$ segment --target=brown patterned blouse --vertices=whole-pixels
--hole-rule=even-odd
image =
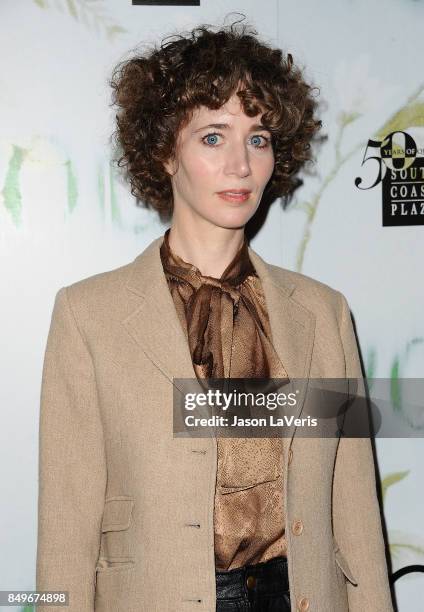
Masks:
[[[170,249],[168,228],[160,249],[161,260],[170,291],[182,326],[187,337],[197,378],[289,378],[271,342],[271,333],[265,300],[260,280],[249,258],[247,239],[219,279],[202,275],[196,267],[186,262]],[[278,556],[286,556],[285,515],[283,504],[282,438],[221,438],[217,437],[217,477],[214,508],[215,556],[216,569],[222,571],[265,561]]]

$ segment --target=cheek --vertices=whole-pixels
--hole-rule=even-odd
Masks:
[[[262,184],[265,185],[273,173],[275,165],[275,158],[272,150],[262,151],[252,151],[249,160],[252,174],[258,184],[258,186]]]
[[[271,176],[274,170],[275,164],[274,156],[272,155],[266,157],[266,159],[262,160],[261,161],[260,167],[259,171],[261,175],[264,182],[267,182]]]
[[[216,160],[200,155],[194,155],[185,159],[185,171],[191,183],[195,184],[204,185],[208,180],[216,176],[217,172],[217,167]]]

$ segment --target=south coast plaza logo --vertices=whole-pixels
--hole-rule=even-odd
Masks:
[[[357,188],[365,190],[372,189],[382,182],[382,226],[391,226],[424,225],[424,148],[418,148],[414,138],[406,132],[398,130],[390,133],[381,141],[369,139],[364,154],[362,164],[375,164],[376,172],[374,183],[362,187],[363,178],[359,176],[354,180]],[[380,155],[372,155],[371,149],[375,149]]]

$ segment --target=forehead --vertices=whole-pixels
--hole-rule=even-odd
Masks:
[[[257,123],[260,123],[260,119],[263,113],[261,110],[255,117],[250,117],[245,114],[240,100],[236,94],[233,94],[229,100],[222,106],[218,109],[210,109],[205,106],[201,106],[195,109],[190,122],[190,126],[194,127],[202,125],[206,120],[206,123],[218,122],[231,124],[234,123],[244,123],[249,124],[256,120]]]

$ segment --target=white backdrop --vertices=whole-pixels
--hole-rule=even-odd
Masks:
[[[422,73],[424,2],[420,0],[341,0],[323,3],[305,0],[299,4],[285,0],[201,0],[201,7],[140,7],[121,0],[3,0],[0,7],[0,208],[2,311],[1,387],[2,425],[0,432],[2,477],[0,589],[34,589],[37,505],[38,410],[42,363],[54,296],[60,287],[95,273],[129,262],[165,229],[151,212],[136,207],[127,187],[110,164],[114,111],[109,108],[111,94],[107,82],[114,65],[139,43],[158,40],[181,29],[186,30],[202,22],[220,24],[230,11],[241,11],[265,40],[292,53],[295,61],[305,68],[305,76],[320,88],[321,114],[328,140],[318,153],[315,176],[309,176],[286,211],[277,200],[251,246],[269,262],[306,273],[345,293],[351,307],[367,372],[377,377],[393,377],[396,364],[401,377],[422,377],[424,369],[423,288],[420,260],[424,254],[422,226],[381,227],[381,185],[363,192],[354,186],[355,176],[368,177],[362,163],[366,142],[387,127],[390,118],[397,117],[399,129],[405,129],[424,144],[424,77]],[[379,470],[385,493],[384,508],[393,571],[410,563],[424,564],[424,539],[420,522],[423,506],[422,439],[377,439]],[[399,611],[420,608],[424,578],[413,573],[399,580],[396,587]],[[412,103],[418,112],[408,113]]]

